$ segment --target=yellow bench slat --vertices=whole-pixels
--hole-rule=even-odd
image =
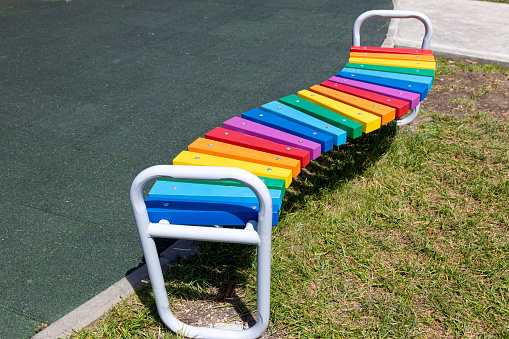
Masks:
[[[173,159],[173,165],[183,165],[206,166],[233,167],[244,169],[258,176],[268,177],[285,180],[285,188],[290,186],[292,179],[292,171],[289,169],[259,164],[238,160],[220,157],[201,153],[186,151],[182,151],[178,156]]]
[[[429,69],[436,70],[436,63],[427,61],[417,61],[395,60],[387,59],[365,58],[361,58],[351,57],[349,60],[350,63],[355,63],[377,65],[389,66],[404,67],[424,69]]]
[[[219,141],[202,138],[199,138],[188,146],[188,150],[192,152],[202,153],[227,158],[262,164],[268,166],[272,166],[290,169],[293,177],[297,177],[301,169],[299,160],[256,150],[240,146],[230,144]]]
[[[387,59],[405,60],[412,61],[422,61],[435,62],[435,59],[433,55],[419,55],[405,54],[383,53],[371,53],[351,52],[349,57],[360,58],[364,58]]]
[[[358,108],[351,106],[307,90],[298,91],[298,96],[313,103],[361,124],[364,133],[368,133],[381,127],[381,118]]]
[[[384,125],[391,121],[395,120],[395,115],[396,111],[394,108],[369,100],[336,90],[322,86],[316,85],[310,88],[310,91],[317,93],[335,100],[360,109],[368,112],[378,116],[381,118],[381,124]]]

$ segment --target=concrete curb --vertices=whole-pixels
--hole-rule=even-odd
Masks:
[[[139,268],[96,296],[58,320],[31,338],[36,339],[45,339],[66,338],[97,320],[101,317],[119,302],[129,297],[145,284],[149,282],[149,278],[146,264]],[[196,242],[183,240],[178,240],[161,254],[160,260],[163,271],[167,271],[175,262],[182,259],[186,259],[197,253],[198,247]]]
[[[471,61],[477,62],[481,64],[487,64],[500,65],[498,66],[509,68],[509,61],[507,61],[507,56],[503,55],[499,55],[487,53],[467,51],[463,51],[459,49],[452,50],[446,46],[440,46],[436,44],[432,46],[433,54],[435,57],[439,57],[448,58],[461,61],[467,59]],[[412,41],[398,40],[393,47],[400,48],[420,48],[420,45],[416,45]]]

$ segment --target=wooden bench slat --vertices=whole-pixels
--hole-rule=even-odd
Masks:
[[[394,120],[396,111],[393,107],[386,106],[382,104],[345,93],[323,86],[315,85],[310,88],[310,91],[314,92],[363,110],[376,115],[380,117],[382,125]]]
[[[362,130],[364,133],[368,133],[381,127],[381,118],[377,116],[357,108],[329,98],[319,94],[317,94],[307,90],[298,91],[298,96],[334,112],[342,116],[352,120],[362,125]]]
[[[366,58],[362,58],[350,57],[348,62],[353,63],[363,63],[377,65],[393,66],[402,67],[418,68],[436,70],[436,63],[427,61],[406,61],[386,59]]]
[[[362,126],[361,124],[347,118],[340,116],[334,112],[306,100],[304,100],[295,95],[291,95],[279,99],[279,101],[289,106],[333,125],[346,131],[348,138],[356,138],[362,135]]]
[[[288,133],[305,138],[320,144],[322,153],[324,153],[332,149],[333,145],[332,137],[316,129],[313,129],[301,124],[276,115],[269,112],[265,112],[259,109],[253,109],[242,114],[242,118],[282,131]]]
[[[426,49],[422,49],[400,48],[378,47],[364,46],[351,46],[351,52],[357,52],[380,53],[385,53],[406,54],[410,54],[429,55],[433,55],[432,50]]]
[[[205,134],[206,139],[216,140],[244,147],[278,155],[280,155],[299,160],[302,168],[308,165],[310,161],[310,154],[308,151],[260,138],[235,131],[226,129],[221,127],[218,127]]]
[[[277,101],[274,101],[261,106],[262,110],[284,117],[287,119],[319,130],[333,138],[333,144],[337,146],[344,144],[346,141],[347,133],[343,130],[326,122]]]
[[[341,78],[352,79],[359,81],[382,86],[393,88],[400,90],[405,90],[409,92],[413,92],[420,95],[420,101],[424,100],[426,96],[428,87],[424,85],[416,83],[409,83],[405,81],[376,77],[367,75],[343,71],[342,71],[335,75]]]
[[[272,166],[290,169],[292,172],[292,176],[295,177],[300,173],[300,161],[290,158],[247,148],[226,143],[219,141],[202,138],[199,138],[188,146],[188,151],[207,154],[228,158],[240,160]]]
[[[234,167],[244,169],[258,176],[264,176],[281,179],[285,180],[285,187],[289,187],[292,180],[292,174],[291,170],[277,167],[263,165],[239,160],[231,159],[205,154],[187,151],[183,151],[173,159],[173,165],[180,165],[205,166]]]
[[[217,202],[232,203],[239,202],[249,204],[254,204],[258,203],[258,199],[252,190],[248,187],[232,186],[225,186],[219,185],[211,186],[207,184],[196,182],[191,183],[187,182],[174,182],[157,180],[149,193],[149,197],[170,201],[188,201]],[[274,207],[278,210],[281,208],[283,196],[280,190],[269,190]]]
[[[409,102],[401,100],[388,96],[357,88],[335,82],[330,81],[326,81],[321,83],[322,86],[330,88],[349,94],[385,105],[393,108],[397,111],[395,117],[398,118],[408,113],[409,109]]]
[[[433,55],[422,55],[406,54],[384,53],[379,53],[373,52],[369,53],[365,52],[351,52],[349,57],[358,58],[367,58],[386,59],[412,61],[424,61],[435,62],[435,59]]]
[[[379,71],[370,70],[364,69],[359,69],[346,67],[341,71],[348,72],[358,74],[362,74],[381,78],[398,80],[407,82],[412,83],[416,83],[421,84],[427,86],[426,93],[428,93],[431,89],[433,78],[424,76],[413,75],[396,73]]]
[[[238,117],[233,117],[223,123],[223,127],[232,130],[241,132],[250,135],[266,139],[272,141],[289,145],[293,147],[299,148],[310,152],[310,158],[313,160],[317,158],[321,155],[321,148],[320,144],[304,138],[272,128]]]
[[[195,183],[197,182],[209,185],[231,186],[246,187],[244,184],[234,181],[207,181],[185,180],[177,180],[166,178],[161,178],[160,181],[179,182],[184,182]],[[283,196],[286,192],[284,180],[266,177],[258,177],[262,180],[269,190],[272,189],[281,191]]]
[[[378,71],[406,74],[423,76],[434,77],[435,70],[427,69],[423,69],[404,67],[389,66],[379,65],[375,65],[359,63],[348,63],[344,66],[346,67],[360,69],[364,69]]]
[[[346,85],[364,90],[370,91],[379,94],[384,95],[395,98],[401,100],[407,101],[409,104],[409,109],[415,108],[420,102],[420,95],[417,93],[410,92],[387,87],[381,86],[359,81],[337,77],[330,77],[329,81],[335,82],[341,84]]]
[[[259,204],[231,203],[217,203],[193,201],[169,201],[156,198],[147,197],[145,201],[150,222],[157,223],[161,220],[167,220],[172,224],[197,225],[204,225],[245,226],[249,220],[257,220],[258,216]],[[279,211],[273,208],[272,217],[272,225],[278,225]]]

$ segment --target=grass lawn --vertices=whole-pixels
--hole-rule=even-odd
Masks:
[[[508,71],[493,67],[441,61],[427,107],[421,111],[419,122],[411,127],[397,129],[392,125],[352,141],[323,156],[306,168],[285,198],[280,222],[273,231],[271,323],[264,338],[358,338],[362,337],[475,338],[509,338],[509,135],[508,92],[500,105],[506,111],[477,108],[476,103],[497,90],[503,83],[493,80],[490,85],[472,89],[473,96],[454,97],[455,90],[462,88],[462,80],[474,75],[509,77]],[[178,264],[167,275],[167,288],[177,313],[195,302],[206,302],[217,308],[232,307],[255,310],[255,248],[211,243],[203,245],[200,253],[189,260]],[[131,298],[121,303],[102,319],[76,334],[73,338],[177,338],[160,323],[149,287],[145,287]],[[462,108],[453,112],[434,107],[433,97],[441,97],[441,92],[453,96],[448,102]]]
[[[509,0],[480,0],[483,1],[492,2],[505,3],[509,3]]]

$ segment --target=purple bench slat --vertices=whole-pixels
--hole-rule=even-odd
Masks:
[[[259,124],[239,117],[235,117],[228,120],[223,123],[223,128],[225,128],[236,131],[249,135],[262,138],[268,140],[302,149],[310,152],[311,159],[313,160],[319,157],[321,153],[321,146],[317,143],[292,134],[280,131],[276,129]]]

